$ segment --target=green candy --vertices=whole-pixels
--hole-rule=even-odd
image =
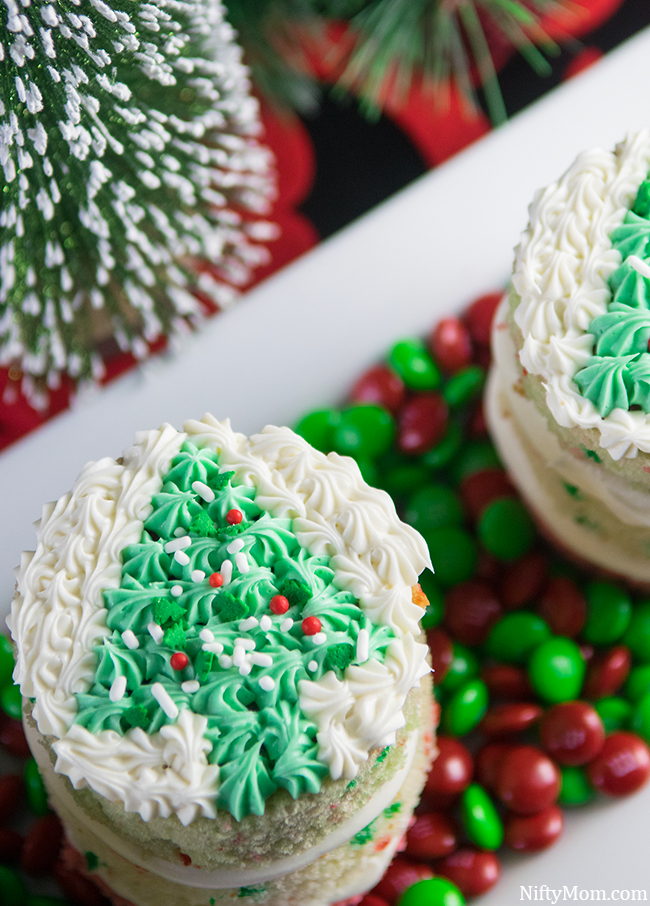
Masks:
[[[429,479],[429,472],[421,462],[404,462],[399,460],[386,467],[382,461],[380,485],[390,494],[395,497],[402,497],[410,494],[427,483]]]
[[[397,906],[465,906],[466,901],[461,892],[452,882],[442,877],[426,879],[418,881],[403,892],[397,901]]]
[[[395,431],[394,419],[390,412],[382,406],[371,403],[361,403],[348,407],[342,412],[338,426],[334,430],[334,449],[341,454],[373,459],[387,452],[391,446]]]
[[[633,709],[629,725],[630,729],[639,734],[646,742],[650,741],[650,692],[641,698],[636,704]]]
[[[423,535],[428,546],[436,577],[442,586],[446,587],[466,581],[472,577],[476,568],[478,553],[475,543],[471,535],[462,528],[454,527],[445,527],[425,531]]]
[[[467,681],[477,676],[479,672],[479,662],[475,654],[468,648],[454,641],[453,648],[453,657],[447,673],[440,686],[445,694],[454,692],[459,688]]]
[[[473,441],[464,445],[462,450],[452,470],[453,481],[458,485],[471,474],[488,469],[501,468],[502,464],[491,441]]]
[[[419,578],[419,583],[429,602],[428,606],[421,620],[422,628],[429,629],[439,625],[443,618],[445,609],[443,593],[434,577],[428,569]]]
[[[49,812],[47,793],[35,760],[31,758],[25,763],[24,775],[26,795],[31,810],[38,816],[43,816]]]
[[[629,626],[632,613],[632,607],[629,595],[624,591],[612,583],[601,581],[595,581],[588,584],[585,591],[587,606],[587,619],[583,632],[584,639],[593,644],[603,645],[612,643],[620,638],[625,632]]]
[[[635,667],[631,670],[625,685],[625,693],[632,702],[637,702],[647,694],[650,693],[650,664],[644,664]]]
[[[26,906],[69,906],[68,901],[61,898],[43,895],[31,895],[27,897]]]
[[[617,730],[627,728],[632,712],[632,705],[624,699],[617,696],[603,698],[595,703],[594,707],[603,722],[606,734],[609,734]]]
[[[443,397],[449,408],[453,409],[464,405],[479,395],[484,383],[485,375],[484,369],[477,365],[471,365],[454,374],[448,381],[442,392]]]
[[[440,371],[434,362],[424,343],[420,339],[412,338],[397,342],[389,354],[389,363],[401,378],[407,387],[417,390],[434,390],[440,385],[441,379]]]
[[[553,637],[540,645],[533,651],[528,664],[529,679],[538,696],[549,703],[556,703],[572,700],[579,697],[584,678],[586,665],[578,645],[570,639],[561,637]]]
[[[650,662],[650,601],[645,601],[635,605],[629,624],[622,638],[622,642],[630,648],[634,657],[643,662]]]
[[[24,906],[27,898],[27,891],[19,875],[11,869],[0,864],[0,906]]]
[[[446,702],[442,715],[442,724],[445,731],[451,735],[460,736],[467,734],[477,726],[487,710],[489,695],[487,686],[482,680],[475,678],[467,681],[458,687]]]
[[[432,484],[422,488],[412,495],[406,508],[405,521],[412,525],[417,531],[421,532],[431,529],[450,526],[461,526],[463,522],[463,509],[459,496],[447,486],[442,484]]]
[[[512,561],[520,558],[530,550],[536,541],[536,530],[532,519],[523,503],[519,499],[506,497],[497,499],[487,506],[481,515],[477,526],[479,539],[488,552],[498,559],[506,561]]]
[[[18,720],[22,719],[22,698],[19,686],[10,682],[0,689],[0,707],[5,714],[11,718]]]
[[[295,427],[295,431],[309,443],[317,449],[326,453],[334,450],[334,432],[340,421],[340,413],[337,409],[326,408],[313,411],[304,416]]]
[[[586,804],[594,798],[595,792],[588,782],[584,772],[580,767],[572,766],[560,766],[561,776],[561,788],[558,800],[561,805],[568,806],[580,806]]]
[[[546,622],[535,614],[528,611],[520,611],[505,615],[492,629],[488,638],[486,648],[489,655],[496,660],[508,663],[524,664],[536,647],[551,638],[551,632]]]
[[[0,688],[11,681],[13,671],[15,664],[12,645],[10,640],[5,634],[0,634]]]
[[[490,797],[483,787],[473,782],[466,788],[461,798],[461,807],[462,821],[467,835],[474,844],[484,849],[495,850],[501,846],[504,834],[503,825],[498,813]]]
[[[376,464],[372,459],[363,457],[357,458],[357,463],[363,479],[369,486],[377,487],[379,483],[379,471]]]
[[[448,425],[446,434],[438,445],[429,450],[422,456],[421,461],[426,467],[434,471],[441,470],[450,464],[455,458],[460,450],[463,443],[463,433],[461,425],[458,421],[451,420]]]

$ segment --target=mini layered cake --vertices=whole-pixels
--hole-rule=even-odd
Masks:
[[[646,131],[626,138],[612,153],[598,149],[581,154],[559,181],[538,192],[530,208],[530,222],[518,247],[511,287],[498,312],[493,331],[494,366],[489,383],[487,413],[491,431],[509,471],[545,531],[575,557],[642,586],[650,585],[650,206],[650,133]]]
[[[106,459],[86,465],[70,493],[44,509],[35,552],[23,554],[9,624],[17,650],[16,678],[24,697],[27,734],[54,807],[63,820],[69,843],[84,857],[88,870],[118,902],[157,906],[166,899],[181,906],[208,906],[241,898],[266,906],[324,906],[356,896],[376,884],[402,839],[434,752],[430,671],[418,621],[427,603],[416,582],[429,557],[421,536],[399,520],[389,496],[366,485],[352,459],[319,453],[287,428],[268,427],[249,439],[207,415],[178,431],[169,426],[139,434],[120,460]]]

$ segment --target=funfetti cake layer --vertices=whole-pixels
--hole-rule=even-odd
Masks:
[[[80,831],[101,840],[111,853],[154,875],[192,890],[222,890],[287,878],[258,902],[279,903],[301,884],[289,877],[343,846],[388,809],[401,816],[391,823],[394,846],[405,828],[432,751],[427,646],[419,640],[420,597],[412,591],[429,557],[422,537],[399,520],[388,495],[365,485],[353,460],[319,453],[288,429],[268,427],[249,439],[208,416],[177,431],[169,426],[140,434],[120,460],[105,459],[85,467],[70,493],[44,509],[35,553],[23,555],[9,626],[18,649],[16,677],[29,704],[28,732],[55,804],[59,807],[78,849]],[[135,899],[125,879],[119,895]]]

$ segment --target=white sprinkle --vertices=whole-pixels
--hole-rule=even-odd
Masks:
[[[174,530],[174,533],[175,537],[179,538],[187,535],[187,531],[184,527],[180,526]]]
[[[200,639],[205,642],[210,642],[214,641],[214,635],[211,630],[205,628],[200,631],[199,636]]]
[[[122,633],[122,639],[124,643],[128,649],[133,650],[139,648],[139,640],[135,635],[132,630],[128,629]]]
[[[267,675],[260,678],[259,682],[259,686],[265,691],[272,691],[275,687],[275,683],[274,679],[270,676]]]
[[[162,641],[164,634],[163,629],[156,623],[152,621],[148,624],[147,628],[153,640],[158,644]]]
[[[250,656],[250,660],[253,665],[264,667],[269,667],[273,666],[273,658],[268,654],[260,652],[254,651]]]
[[[308,663],[307,668],[311,673],[315,672],[318,668],[318,663],[314,660],[313,660]]]
[[[258,621],[256,617],[252,616],[241,621],[238,625],[239,632],[246,632],[258,625]]]
[[[241,667],[245,662],[246,653],[244,648],[237,645],[234,649],[232,660],[233,664],[237,667]]]
[[[165,553],[171,554],[185,549],[191,545],[191,537],[184,535],[174,540],[167,542],[164,547]]]
[[[249,675],[252,669],[251,663],[245,662],[239,669],[240,675],[245,676]]]
[[[327,638],[326,633],[322,632],[318,632],[312,636],[312,641],[314,645],[319,646],[325,643]]]
[[[281,623],[280,627],[281,631],[286,633],[292,628],[293,624],[293,619],[288,617]]]
[[[256,646],[256,642],[252,639],[246,638],[235,638],[235,646],[243,648],[246,650],[254,650]]]
[[[218,660],[219,665],[224,669],[229,669],[233,664],[233,659],[230,655],[222,654]]]
[[[121,675],[116,677],[111,686],[109,693],[110,701],[116,703],[122,700],[126,690],[127,680],[125,676]]]
[[[209,486],[202,482],[197,480],[192,483],[192,490],[204,500],[208,503],[211,503],[215,498],[215,493]]]
[[[369,652],[369,632],[365,629],[361,629],[357,637],[356,652],[356,658],[359,663],[364,663],[368,660]]]
[[[264,631],[269,631],[272,627],[272,621],[270,617],[266,614],[261,617],[259,624],[260,628]]]
[[[219,571],[222,575],[223,581],[222,585],[225,586],[229,584],[232,577],[233,565],[230,560],[225,560],[222,564]]]
[[[189,680],[182,683],[181,686],[182,691],[188,694],[192,694],[198,691],[200,687],[200,683],[196,680]]]
[[[204,570],[196,569],[191,572],[191,580],[196,583],[201,582],[205,579],[205,574]]]
[[[188,566],[190,562],[190,558],[184,551],[178,550],[174,552],[174,559],[179,565],[184,566]]]
[[[183,593],[183,589],[181,585],[175,585],[171,587],[171,595],[174,597],[178,597]]]
[[[242,550],[244,546],[244,540],[241,538],[235,538],[227,547],[227,552],[231,554],[235,554]]]
[[[235,554],[235,563],[240,573],[247,573],[250,568],[249,562],[245,553],[242,551]]]
[[[224,649],[224,645],[217,641],[212,642],[207,642],[202,646],[202,650],[212,654],[221,655]]]
[[[158,703],[166,715],[171,719],[175,719],[178,715],[180,711],[169,695],[167,691],[161,683],[157,682],[151,686],[151,691],[154,698]]]

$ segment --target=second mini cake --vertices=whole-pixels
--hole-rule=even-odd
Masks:
[[[210,417],[143,433],[120,460],[108,459],[86,465],[69,494],[44,509],[35,553],[24,554],[9,625],[18,651],[16,675],[24,697],[28,738],[70,842],[108,894],[142,906],[158,906],[165,899],[183,906],[206,906],[239,898],[267,906],[322,906],[355,896],[377,883],[402,838],[426,776],[433,749],[430,670],[418,623],[426,603],[416,579],[429,560],[426,545],[414,530],[400,522],[388,495],[365,485],[353,460],[319,453],[288,429],[269,427],[249,439]]]

